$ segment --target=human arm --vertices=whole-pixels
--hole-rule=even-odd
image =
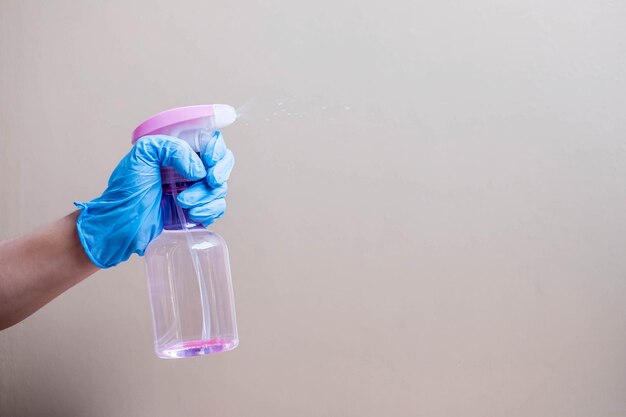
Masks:
[[[96,272],[99,268],[92,263],[85,253],[77,234],[76,223],[79,212],[76,211],[33,232],[17,238],[0,242],[0,331],[24,319],[66,290]]]

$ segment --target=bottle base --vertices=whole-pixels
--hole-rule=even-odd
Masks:
[[[194,357],[229,351],[237,347],[238,343],[238,340],[213,339],[211,340],[201,340],[181,342],[163,349],[156,351],[157,356],[164,359],[183,358]]]

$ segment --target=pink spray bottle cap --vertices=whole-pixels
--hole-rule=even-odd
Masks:
[[[160,134],[173,136],[184,140],[188,142],[196,152],[200,152],[202,148],[203,137],[208,138],[216,130],[227,126],[231,124],[236,120],[237,116],[235,109],[231,106],[223,104],[211,104],[209,105],[199,105],[175,108],[167,110],[152,116],[136,127],[132,135],[132,142],[133,144],[140,138],[147,135],[153,135]]]

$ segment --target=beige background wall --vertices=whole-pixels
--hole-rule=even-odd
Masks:
[[[128,151],[130,130],[146,116],[169,107],[207,102],[246,103],[246,117],[224,133],[238,160],[232,179],[228,215],[215,227],[230,244],[242,345],[233,353],[191,360],[160,361],[152,353],[150,315],[142,260],[137,258],[117,268],[98,273],[17,326],[0,333],[0,417],[209,416],[425,416],[614,417],[626,415],[626,10],[623,2],[578,0],[374,1],[66,1],[0,0],[0,238],[27,232],[72,210],[72,201],[97,197],[118,160]]]

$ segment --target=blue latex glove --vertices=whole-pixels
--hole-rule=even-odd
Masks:
[[[137,141],[130,152],[123,158],[113,172],[102,196],[89,202],[75,202],[76,206],[83,211],[77,221],[78,236],[87,254],[94,264],[101,268],[108,268],[126,260],[134,253],[142,256],[147,246],[163,229],[161,217],[160,202],[162,192],[160,166],[171,167],[190,180],[207,179],[194,185],[180,194],[178,200],[181,206],[189,209],[189,215],[195,221],[207,225],[223,215],[226,207],[224,198],[227,191],[226,184],[234,164],[234,155],[227,149],[221,134],[217,132],[207,144],[200,157],[182,140],[164,135],[146,136]]]

